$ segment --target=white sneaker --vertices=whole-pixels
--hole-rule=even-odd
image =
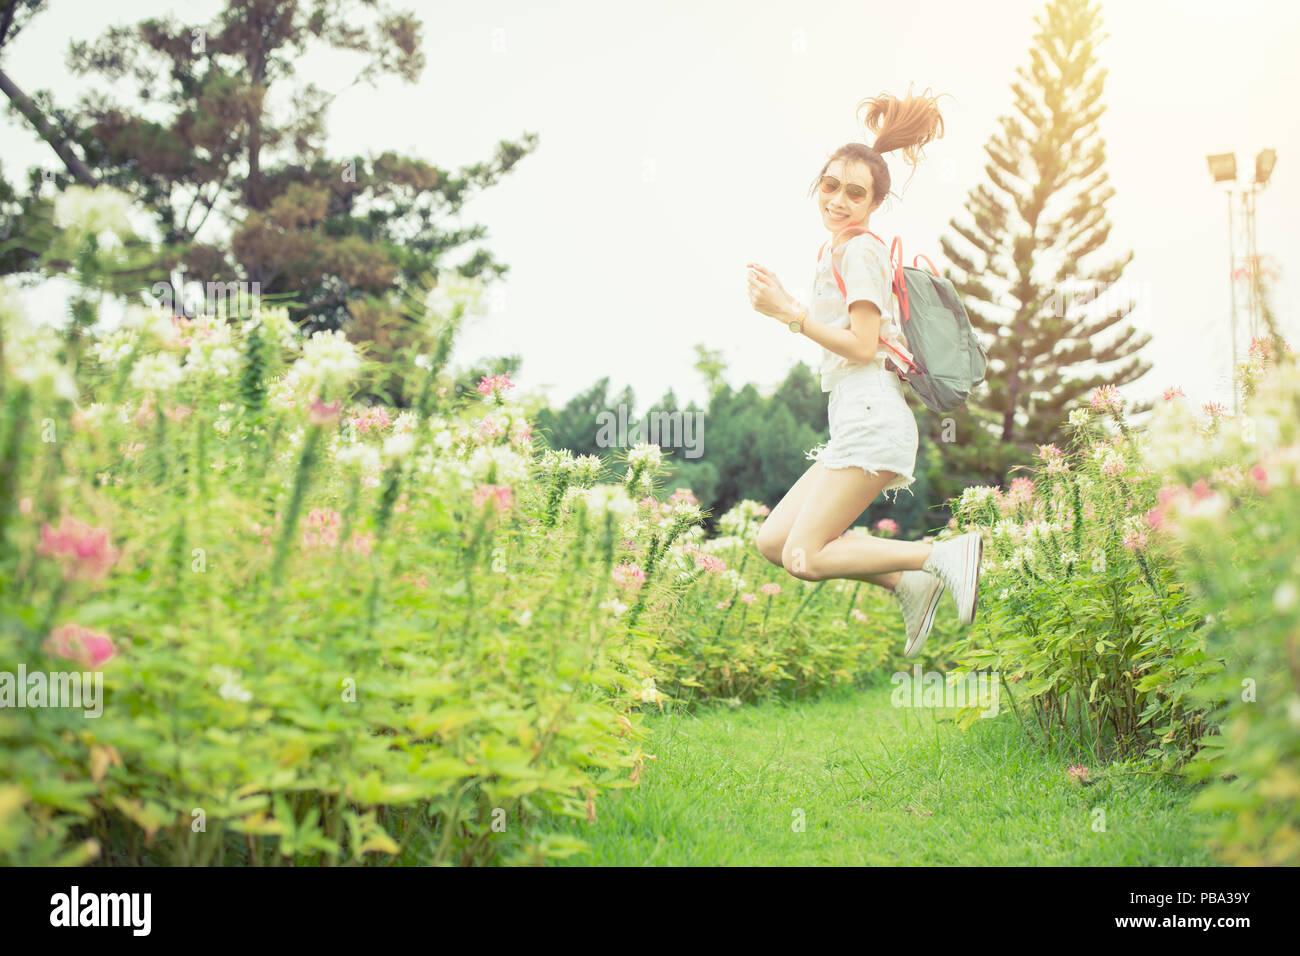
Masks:
[[[957,607],[959,621],[966,626],[973,622],[978,602],[978,590],[983,543],[981,533],[970,532],[956,537],[936,542],[931,554],[922,567],[940,578],[948,591],[952,594]]]
[[[943,580],[926,571],[906,570],[901,572],[899,580],[893,591],[902,611],[907,637],[905,652],[906,658],[913,658],[921,652],[932,628],[935,613],[944,588]]]

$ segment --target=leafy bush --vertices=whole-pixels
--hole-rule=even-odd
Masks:
[[[1300,533],[1300,376],[1294,355],[1271,339],[1256,341],[1240,372],[1246,394],[1241,413],[1233,417],[1213,406],[1199,422],[1183,401],[1172,401],[1151,424],[1153,445],[1170,472],[1170,481],[1150,519],[1170,548],[1176,550],[1180,572],[1209,611],[1206,633],[1210,650],[1230,663],[1211,687],[1223,703],[1213,715],[1222,733],[1210,739],[1187,769],[1191,778],[1210,781],[1197,803],[1204,808],[1229,811],[1211,844],[1222,859],[1236,865],[1300,865],[1300,553],[1295,545]]]
[[[1145,515],[1156,504],[1160,477],[1142,460],[1142,441],[1123,419],[1122,402],[1111,387],[1096,390],[1090,408],[1072,412],[1066,449],[1043,445],[1030,477],[1017,477],[1005,494],[999,488],[969,488],[955,510],[958,530],[979,529],[987,543],[981,617],[954,650],[964,671],[996,671],[1017,717],[1049,739],[1060,736],[1099,755],[1151,757],[1168,769],[1190,758],[1206,731],[1208,702],[1200,689],[1223,665],[1206,652],[1202,610],[1178,580],[1171,557],[1153,539]]]

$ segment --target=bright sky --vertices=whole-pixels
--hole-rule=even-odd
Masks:
[[[945,137],[932,144],[901,200],[890,200],[872,217],[871,229],[887,239],[902,234],[907,257],[922,251],[941,265],[938,239],[983,177],[984,145],[1010,106],[1015,67],[1026,65],[1040,0],[936,0],[923,4],[831,2],[556,2],[497,0],[455,5],[407,0],[425,20],[427,67],[419,84],[347,89],[336,102],[329,121],[331,151],[342,154],[398,149],[451,168],[489,158],[496,142],[536,130],[541,144],[502,184],[466,206],[466,220],[489,226],[488,246],[513,268],[490,313],[468,328],[455,356],[459,362],[510,351],[523,354],[521,384],[561,403],[603,375],[634,388],[639,411],[672,387],[681,401],[704,399],[704,385],[694,370],[696,342],[723,351],[730,383],[774,387],[797,359],[816,364],[818,347],[750,309],[743,265],[752,258],[775,271],[789,290],[805,299],[824,232],[806,188],[831,151],[847,140],[872,141],[854,115],[858,101],[879,92],[944,91]],[[1147,304],[1134,317],[1154,338],[1144,353],[1155,369],[1127,392],[1138,399],[1179,383],[1193,400],[1226,399],[1229,300],[1227,202],[1207,173],[1206,154],[1235,151],[1242,169],[1262,147],[1278,150],[1274,179],[1258,198],[1258,248],[1283,270],[1273,303],[1292,342],[1300,341],[1296,299],[1300,238],[1285,210],[1300,210],[1300,121],[1291,103],[1300,37],[1300,6],[1280,0],[1102,0],[1106,112],[1100,122],[1114,197],[1107,206],[1112,233],[1103,258],[1136,252],[1125,276]],[[69,39],[96,37],[107,25],[170,13],[196,23],[216,0],[54,0],[6,53],[2,66],[23,90],[49,89],[66,105],[86,86],[62,67]],[[4,118],[2,158],[9,177],[48,157],[48,149],[14,119]],[[337,90],[348,61],[323,57],[305,62],[303,77]],[[895,192],[901,191],[909,169],[890,153]]]

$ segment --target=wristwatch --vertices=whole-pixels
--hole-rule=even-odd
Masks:
[[[787,323],[788,327],[792,333],[802,333],[803,329],[803,325],[808,315],[808,311],[806,307],[800,307],[800,313],[797,318],[792,320]]]

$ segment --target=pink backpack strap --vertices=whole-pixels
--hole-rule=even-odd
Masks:
[[[862,229],[858,227],[850,227],[828,240],[821,248],[818,255],[819,263],[828,245],[841,235],[848,234],[852,235],[859,234],[868,234],[884,245],[884,240],[869,230]],[[847,296],[846,286],[835,264],[832,251],[831,265],[833,274],[842,296]]]
[[[914,257],[913,264],[914,267],[919,268],[916,261],[923,259],[929,266],[931,273],[937,277],[941,276],[940,275],[937,269],[929,258],[923,254],[919,254]]]
[[[902,271],[901,238],[895,236],[890,254],[890,261],[894,268],[894,277],[893,288],[898,295],[905,322],[907,317],[906,286]],[[882,338],[878,341],[892,354],[890,359],[898,375],[906,382],[908,374],[919,370],[912,355],[906,349],[897,347]],[[847,288],[834,262],[832,252],[831,267],[842,296],[847,298]],[[826,250],[827,246],[833,240],[829,240],[820,248],[818,256],[819,263]],[[860,230],[872,236],[884,245],[884,240],[867,230]]]

